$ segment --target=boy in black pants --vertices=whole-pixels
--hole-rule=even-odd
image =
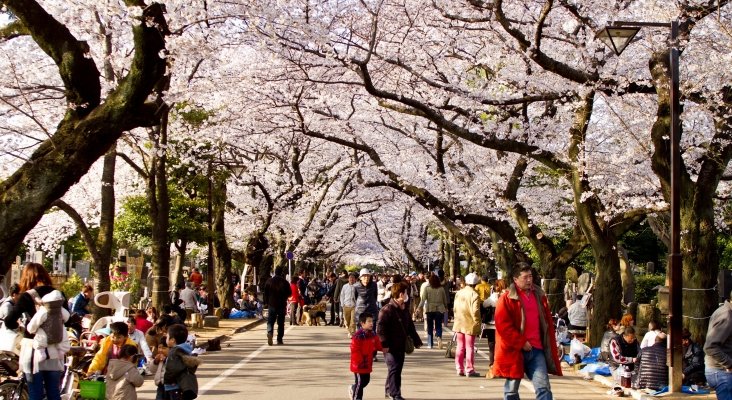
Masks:
[[[363,399],[363,391],[370,381],[370,373],[372,372],[373,356],[376,352],[382,350],[381,342],[373,330],[374,324],[373,317],[369,312],[360,313],[359,320],[361,328],[352,335],[350,348],[351,352],[351,358],[350,369],[354,373],[355,381],[354,385],[349,385],[349,395],[351,400],[359,400]]]

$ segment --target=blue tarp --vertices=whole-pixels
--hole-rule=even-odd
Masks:
[[[255,313],[250,311],[245,311],[236,309],[232,309],[232,310],[229,316],[229,319],[244,319],[253,318],[255,317]]]
[[[607,376],[611,375],[610,369],[608,365],[604,363],[599,363],[594,363],[588,364],[579,372],[588,373],[593,373],[598,375]]]
[[[699,388],[695,390],[693,389],[689,386],[682,386],[682,391],[683,393],[692,394],[710,394],[710,391],[706,389]],[[656,396],[654,395],[657,395],[662,394],[668,392],[669,389],[667,385],[661,389],[655,392],[649,394]]]

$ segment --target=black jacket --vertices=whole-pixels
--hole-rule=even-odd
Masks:
[[[36,314],[36,305],[31,295],[24,292],[19,297],[17,303],[4,321],[5,325],[8,329],[17,329],[19,325],[18,321],[21,319],[24,313],[28,316],[28,321]],[[35,289],[38,294],[41,298],[56,289],[50,286],[37,286]],[[32,338],[36,336],[25,331],[24,336],[26,338]],[[63,301],[63,308],[68,308],[67,302]]]
[[[377,323],[377,334],[384,348],[388,348],[390,353],[400,354],[405,352],[405,348],[406,334],[412,337],[415,347],[422,347],[422,342],[416,330],[408,308],[401,309],[393,298],[388,304],[381,308]]]
[[[265,284],[263,292],[263,302],[271,308],[275,308],[282,309],[286,308],[287,300],[292,294],[290,284],[282,277],[278,275],[275,275],[268,280]]]
[[[668,385],[668,368],[666,364],[666,342],[661,342],[642,349],[638,355],[637,362],[638,377],[637,388],[641,389],[648,388],[655,390],[659,390],[663,387]]]

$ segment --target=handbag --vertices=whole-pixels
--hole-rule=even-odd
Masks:
[[[414,352],[415,348],[414,343],[412,337],[407,335],[406,337],[405,346],[405,353],[407,354],[411,354]]]
[[[397,314],[400,325],[401,328],[406,338],[405,341],[405,353],[407,354],[411,354],[414,352],[415,348],[414,342],[412,338],[406,331],[402,322],[401,318]]]

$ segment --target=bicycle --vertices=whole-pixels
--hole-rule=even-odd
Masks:
[[[25,377],[22,373],[18,377],[19,363],[19,358],[15,353],[4,351],[0,353],[0,377],[2,377],[0,384],[0,400],[28,400],[29,396],[27,383]]]

